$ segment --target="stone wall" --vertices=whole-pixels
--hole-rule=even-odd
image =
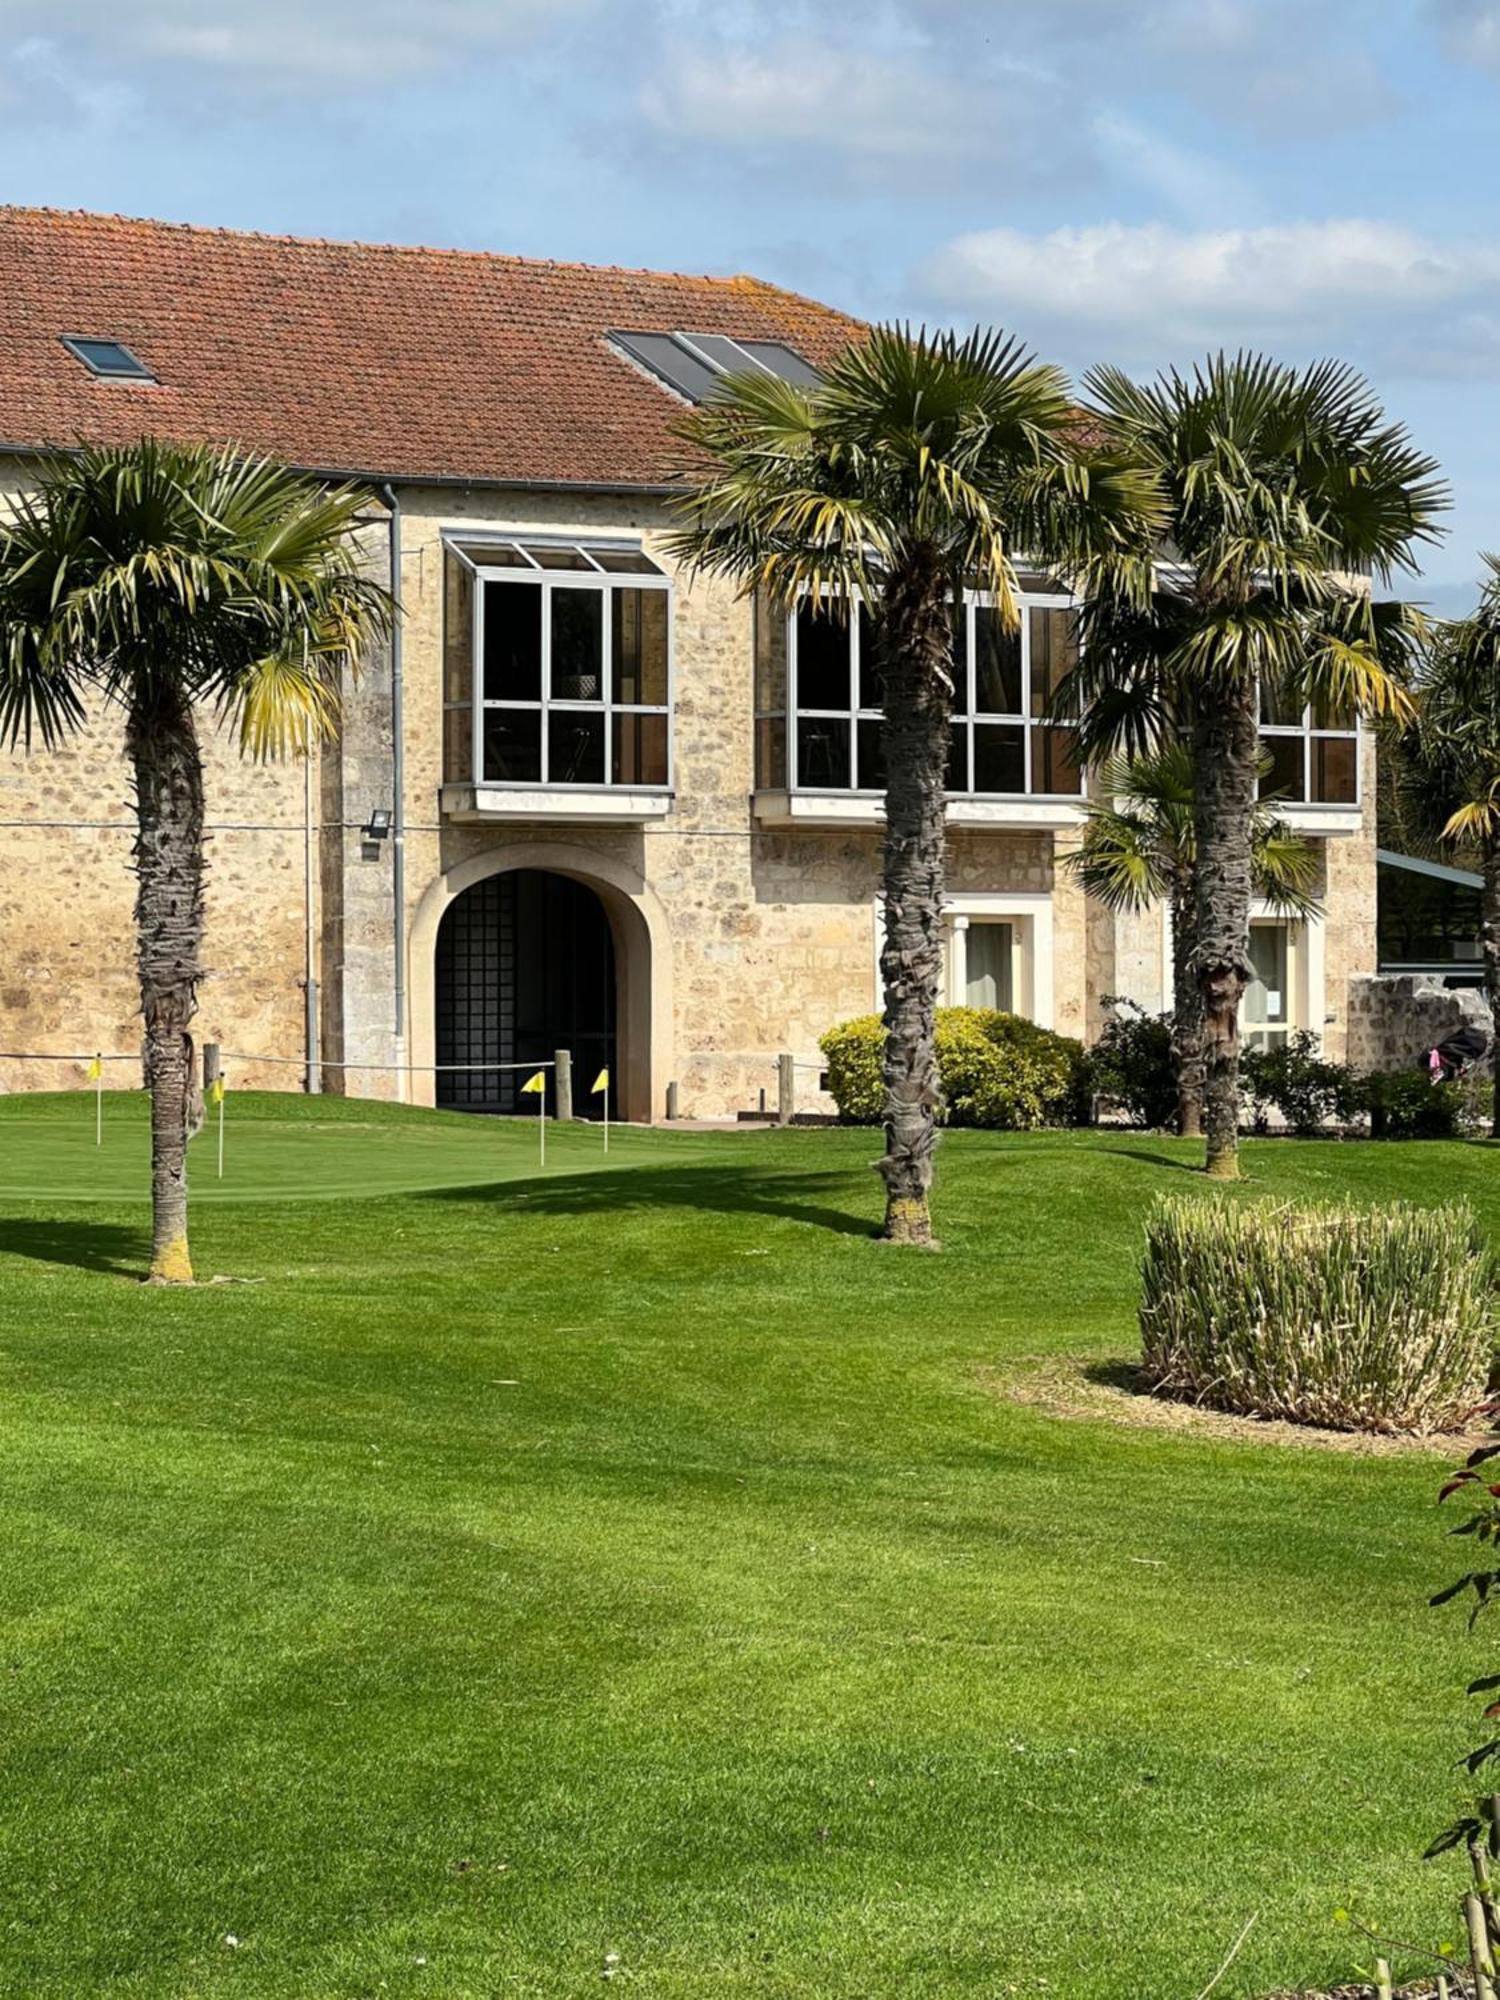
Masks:
[[[1310,1024],[1320,1029],[1326,1053],[1334,1060],[1350,1059],[1350,1013],[1355,982],[1370,975],[1377,963],[1377,883],[1375,807],[1376,787],[1376,744],[1372,733],[1362,739],[1360,786],[1364,809],[1360,831],[1329,838],[1325,843],[1323,884],[1326,1013],[1332,1018]]]
[[[753,815],[752,610],[721,580],[678,577],[673,606],[675,805],[664,819],[642,826],[453,823],[441,811],[444,624],[443,530],[482,527],[526,533],[636,532],[657,552],[668,519],[660,499],[431,488],[403,492],[406,888],[401,926],[394,907],[392,842],[368,843],[361,831],[374,808],[393,805],[390,650],[378,648],[346,689],[342,743],[316,769],[313,907],[325,1085],[361,1094],[432,1096],[433,937],[454,882],[526,854],[595,881],[616,928],[617,950],[637,955],[630,1115],[661,1115],[668,1081],[678,1081],[684,1115],[729,1115],[775,1096],[775,1056],[785,1048],[809,1066],[799,1081],[808,1105],[821,1034],[836,1021],[875,1008],[880,834],[875,826],[762,826]],[[0,756],[0,922],[0,1046],[77,1052],[137,1046],[129,865],[131,818],[118,715],[102,713],[63,750]],[[199,1038],[288,1063],[239,1065],[238,1082],[299,1088],[303,1047],[304,819],[301,769],[244,765],[231,742],[208,732],[209,920]],[[1098,1033],[1104,995],[1118,990],[1163,1005],[1161,914],[1116,920],[1083,897],[1061,859],[1077,832],[960,827],[950,837],[951,887],[966,897],[1051,897],[1054,1025],[1080,1037]],[[1329,1047],[1340,1053],[1348,979],[1374,963],[1374,840],[1370,832],[1328,842],[1327,998]],[[24,1089],[82,1081],[82,1068],[0,1065],[0,1083]],[[396,1043],[393,990],[399,935],[410,998],[407,1047]],[[379,573],[387,557],[384,512],[372,499],[367,554]]]
[[[456,865],[524,843],[554,843],[613,864],[659,904],[670,936],[673,1005],[668,1046],[651,1077],[650,1110],[660,1116],[667,1081],[677,1080],[684,1116],[723,1116],[775,1099],[777,1052],[787,1049],[809,1066],[799,1077],[799,1099],[813,1109],[833,1108],[812,1092],[820,1035],[837,1021],[875,1007],[880,836],[876,828],[762,827],[753,814],[751,606],[722,580],[678,577],[673,596],[675,809],[664,822],[641,828],[443,826],[437,806],[441,781],[442,531],[467,524],[537,532],[636,531],[656,554],[666,518],[660,503],[594,500],[571,496],[432,493],[407,497],[405,531],[408,911],[414,919],[424,899]],[[1056,875],[1052,833],[962,831],[951,840],[952,886],[971,893],[1055,891],[1056,1025],[1071,1034],[1085,1033],[1086,915],[1083,898]],[[412,987],[432,980],[428,954],[413,950]],[[432,1060],[414,1039],[412,1061]],[[429,1095],[427,1078],[415,1076],[415,1093]],[[372,985],[370,1007],[387,1004]]]
[[[1488,1038],[1493,1030],[1490,1010],[1482,994],[1474,989],[1446,989],[1433,979],[1420,975],[1364,976],[1350,982],[1348,1060],[1361,1070],[1396,1071],[1415,1069],[1422,1054],[1466,1025],[1476,1025]]]
[[[0,939],[0,1049],[44,1054],[134,1053],[141,1036],[134,956],[131,792],[119,711],[101,706],[83,731],[55,750],[0,751]],[[247,765],[227,736],[207,725],[204,738],[208,835],[204,977],[196,1036],[248,1054],[302,1056],[305,877],[303,769]],[[86,1080],[82,1063],[0,1062],[0,1090],[64,1089]],[[254,1087],[293,1087],[301,1081],[297,1068],[231,1064],[234,1081]],[[106,1081],[117,1088],[139,1080],[132,1065],[110,1066]]]

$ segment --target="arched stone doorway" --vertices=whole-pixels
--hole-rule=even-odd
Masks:
[[[437,1095],[431,1064],[456,1058],[439,1054],[439,983],[450,992],[448,973],[440,973],[440,942],[449,912],[459,907],[471,891],[514,875],[540,874],[589,900],[580,907],[591,913],[602,909],[612,955],[614,1012],[611,1115],[641,1122],[661,1114],[673,1060],[672,944],[661,901],[633,868],[612,856],[561,840],[527,840],[468,855],[431,880],[414,911],[409,937],[412,1086],[418,1102],[453,1102]],[[584,1074],[588,1058],[581,1046],[575,1049],[575,1113],[590,1113],[589,1088],[600,1065]],[[533,1056],[530,1043],[517,1061],[546,1060],[565,1042],[551,1039],[548,1027],[544,1047]],[[475,1060],[494,1062],[503,1059],[488,1049]],[[456,933],[442,944],[442,954],[451,953]],[[452,1047],[449,1027],[442,1030],[443,1047]],[[481,918],[485,905],[476,902],[470,909]],[[535,1100],[523,1099],[522,1108],[530,1111]],[[589,1026],[580,1013],[579,1031]],[[476,1109],[502,1109],[498,1103]]]
[[[555,872],[527,869],[489,875],[454,898],[439,923],[435,963],[436,1103],[445,1108],[512,1114],[530,1108],[519,1089],[537,1065],[550,1064],[557,1049],[570,1050],[575,1066],[575,1115],[599,1115],[602,1107],[589,1088],[602,1068],[617,1080],[617,985],[614,946],[608,916],[598,896],[587,885]],[[551,1072],[547,1073],[549,1109],[555,1109]]]

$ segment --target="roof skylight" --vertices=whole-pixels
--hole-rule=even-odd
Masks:
[[[123,342],[109,338],[72,335],[59,336],[64,347],[96,377],[108,379],[155,382],[158,378]]]
[[[804,387],[818,382],[817,372],[794,350],[779,342],[735,339],[721,334],[612,331],[609,337],[615,346],[690,402],[702,402],[727,376],[761,372]]]

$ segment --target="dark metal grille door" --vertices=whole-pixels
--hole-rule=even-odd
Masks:
[[[540,871],[510,871],[485,878],[458,897],[442,918],[436,949],[436,1061],[443,1064],[522,1064],[522,1070],[438,1070],[436,1100],[445,1107],[501,1113],[535,1110],[535,1100],[518,1095],[530,1066],[550,1061],[558,1048],[571,1049],[575,1070],[575,1112],[598,1116],[601,1107],[588,1090],[600,1068],[610,1067],[615,1086],[616,999],[613,942],[604,908],[592,891],[566,877]],[[553,1108],[552,1075],[548,1072],[548,1108]]]

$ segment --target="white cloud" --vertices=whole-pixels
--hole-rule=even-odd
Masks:
[[[1031,186],[1072,172],[1088,150],[1077,119],[1060,122],[1056,87],[1042,75],[1008,65],[962,69],[931,62],[919,48],[904,52],[869,43],[837,49],[797,39],[769,43],[677,44],[640,86],[639,107],[650,130],[663,141],[728,148],[793,173],[802,170],[808,153],[842,161],[856,174],[901,176],[1008,162]]]
[[[1500,72],[1500,5],[1494,0],[1428,0],[1428,12],[1435,22],[1450,53],[1459,60]]]
[[[326,91],[356,91],[452,66],[478,50],[491,51],[581,10],[588,0],[135,0],[123,7],[117,0],[0,0],[0,76],[35,37],[83,62],[147,71],[162,64],[203,73],[237,90],[268,85]]]
[[[916,275],[918,290],[954,312],[992,316],[1034,338],[1104,349],[1122,360],[1185,354],[1207,345],[1270,341],[1307,349],[1345,351],[1415,375],[1500,376],[1500,242],[1439,243],[1387,222],[1348,219],[1193,232],[1164,225],[1108,224],[1033,234],[1003,227],[961,235],[939,249]]]
[[[1037,233],[1002,226],[955,237],[927,258],[909,280],[902,305],[915,316],[1000,324],[1075,370],[1105,359],[1142,374],[1168,364],[1189,365],[1206,351],[1253,345],[1297,362],[1328,354],[1351,360],[1379,381],[1427,400],[1435,432],[1450,419],[1456,385],[1462,385],[1461,406],[1474,408],[1479,390],[1500,387],[1500,236],[1440,239],[1376,218],[1336,218],[1230,229],[1112,223]]]
[[[1176,143],[1159,131],[1115,113],[1104,113],[1094,121],[1093,134],[1104,161],[1154,195],[1174,213],[1192,221],[1221,222],[1228,218],[1258,216],[1261,200],[1244,176],[1202,152]]]

